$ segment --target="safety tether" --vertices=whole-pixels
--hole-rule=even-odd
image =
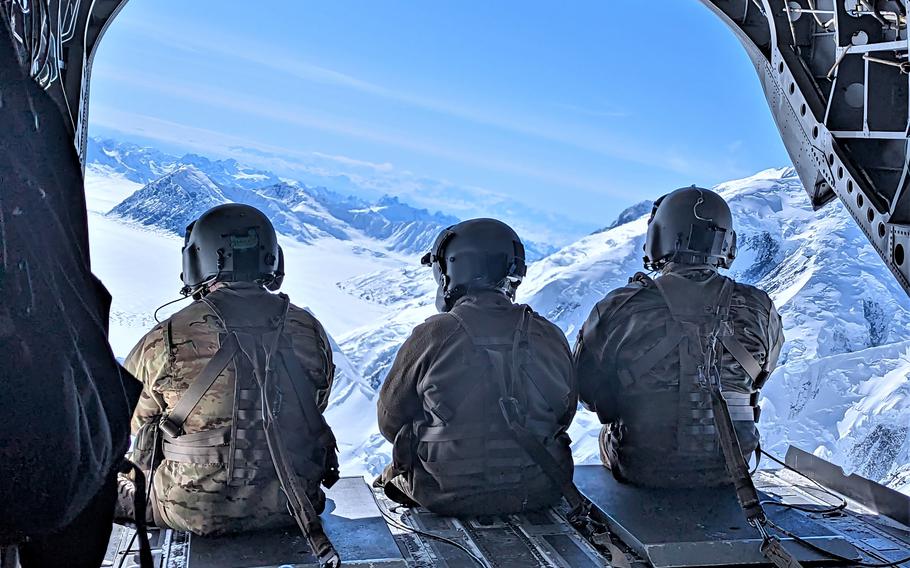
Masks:
[[[513,336],[511,347],[511,360],[508,373],[505,369],[503,353],[494,347],[502,342],[487,342],[475,336],[462,318],[454,312],[449,312],[459,323],[477,349],[486,356],[494,370],[494,379],[500,390],[499,405],[504,419],[515,440],[547,477],[558,487],[570,508],[566,520],[593,544],[609,553],[611,566],[618,568],[631,568],[627,557],[612,540],[609,529],[591,515],[593,505],[589,499],[582,494],[572,480],[572,473],[558,462],[534,432],[526,427],[525,420],[527,413],[519,398],[525,385],[522,373],[522,346],[528,346],[528,330],[533,312],[529,306],[524,306],[522,316]]]
[[[737,498],[747,520],[759,533],[762,539],[760,550],[769,561],[779,568],[800,568],[801,564],[782,545],[780,540],[768,532],[768,522],[747,464],[744,458],[726,400],[723,394],[719,364],[727,343],[720,338],[722,327],[730,328],[729,315],[734,286],[732,279],[725,278],[724,284],[718,296],[712,328],[706,339],[703,364],[698,367],[698,387],[706,389],[710,392],[713,414],[713,419],[722,451],[726,468],[734,484]],[[672,317],[676,318],[674,306],[669,306],[669,295],[664,294],[664,298],[668,303]]]

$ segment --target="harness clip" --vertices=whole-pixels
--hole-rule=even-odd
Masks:
[[[513,397],[504,397],[499,400],[500,409],[506,422],[509,426],[516,425],[523,425],[524,421],[524,417],[521,412],[521,407],[519,401]]]
[[[182,428],[171,422],[169,416],[166,414],[161,417],[159,424],[159,429],[165,433],[168,436],[172,438],[177,438],[183,433]]]

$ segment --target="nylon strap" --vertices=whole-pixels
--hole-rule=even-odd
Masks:
[[[732,299],[732,281],[727,280],[721,292],[713,328],[705,354],[705,365],[703,372],[708,373],[707,384],[711,391],[714,421],[727,471],[733,481],[738,501],[746,518],[762,535],[761,553],[772,563],[779,568],[801,568],[800,563],[784,548],[778,539],[767,534],[765,529],[766,517],[736,434],[735,428],[721,387],[719,361],[726,344],[718,340],[718,334],[724,321],[729,315],[729,309]]]
[[[307,389],[302,393],[297,382],[306,380],[306,373],[297,357],[288,354],[283,350],[279,349],[276,354],[279,358],[290,380],[301,410],[311,432],[320,436],[320,440],[328,447],[329,456],[327,465],[322,477],[322,483],[326,488],[330,488],[339,480],[339,471],[336,453],[337,442],[332,431],[319,409],[315,398],[315,394]]]
[[[722,335],[719,338],[725,349],[733,356],[755,383],[764,372],[764,369],[735,336],[731,335]]]
[[[161,422],[161,430],[173,438],[179,437],[182,433],[183,426],[189,415],[195,408],[234,357],[238,349],[237,337],[231,332],[214,356],[206,365],[169,413],[163,416]]]
[[[632,381],[635,382],[651,370],[661,361],[678,347],[685,337],[678,325],[674,320],[668,320],[666,325],[667,332],[663,339],[653,348],[626,367]]]

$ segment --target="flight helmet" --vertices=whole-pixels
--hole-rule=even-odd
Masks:
[[[257,282],[272,291],[279,289],[284,276],[284,263],[283,252],[277,241],[275,230],[266,215],[254,207],[236,203],[228,203],[211,208],[187,227],[182,251],[183,261],[183,271],[181,275],[184,285],[182,292],[186,295],[197,294],[215,282]]]
[[[462,222],[447,228],[439,234],[431,250],[422,257],[422,265],[433,267],[434,277],[438,285],[436,307],[441,312],[448,312],[457,300],[470,290],[499,290],[514,301],[517,288],[526,274],[525,253],[524,247],[519,237],[511,227],[495,219],[481,218]]]
[[[736,255],[736,234],[734,230],[731,211],[724,199],[714,191],[694,186],[678,189],[658,199],[653,205],[644,246],[644,266],[650,270],[660,270],[670,262],[692,265],[707,265],[719,268],[729,268]]]

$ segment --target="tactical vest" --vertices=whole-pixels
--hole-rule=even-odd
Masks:
[[[760,413],[757,404],[759,389],[766,379],[767,370],[736,337],[744,331],[737,329],[730,315],[735,282],[716,273],[702,282],[669,272],[655,281],[641,275],[645,288],[656,287],[670,313],[661,326],[637,325],[629,321],[621,324],[627,332],[624,336],[624,345],[653,345],[645,353],[636,352],[634,359],[620,360],[617,374],[620,380],[623,418],[620,424],[611,424],[603,440],[606,457],[617,477],[636,484],[658,486],[714,485],[729,482],[715,428],[711,397],[704,368],[706,350],[718,349],[723,362],[720,368],[723,391],[746,460],[760,445],[756,424]],[[734,361],[742,369],[738,374],[729,372]],[[631,318],[637,314],[630,312],[618,317]]]
[[[411,485],[414,498],[425,507],[440,514],[465,516],[514,513],[552,505],[560,498],[560,485],[548,476],[517,440],[505,417],[511,406],[521,409],[521,427],[531,432],[562,467],[559,474],[568,482],[572,477],[572,463],[568,437],[562,430],[551,406],[552,400],[561,400],[571,388],[570,377],[555,374],[535,357],[528,329],[534,313],[524,305],[519,320],[507,335],[487,336],[455,311],[449,312],[470,339],[472,347],[462,373],[456,380],[438,381],[431,375],[426,380],[432,387],[425,390],[423,406],[429,410],[428,419],[415,422],[418,467],[414,468]]]
[[[190,384],[180,399],[162,418],[160,425],[164,463],[158,468],[174,464],[220,465],[216,485],[199,494],[199,515],[188,516],[170,511],[167,500],[157,503],[164,523],[176,528],[203,534],[228,532],[293,523],[284,502],[268,505],[268,497],[277,491],[278,480],[263,426],[263,395],[267,397],[291,457],[291,462],[315,509],[321,513],[324,506],[324,495],[319,487],[321,482],[329,486],[337,479],[336,441],[317,406],[314,385],[325,382],[324,376],[314,380],[311,375],[328,373],[328,363],[323,349],[308,350],[308,360],[301,361],[299,352],[293,351],[290,334],[283,332],[289,305],[288,296],[263,293],[253,299],[236,296],[234,290],[218,289],[202,299],[221,324],[220,348]],[[233,379],[233,411],[228,424],[220,423],[193,433],[183,433],[183,424],[216,381]],[[295,335],[304,334],[314,347],[320,346],[320,336],[316,327],[305,330],[295,329]],[[211,483],[217,477],[206,471],[206,480],[184,479],[182,485],[189,487]],[[268,368],[272,370],[271,388],[263,394],[260,383]],[[174,346],[174,331],[169,324],[166,338],[169,345]],[[249,505],[235,511],[246,500]],[[240,520],[246,508],[249,516]],[[233,373],[223,373],[232,365]]]

